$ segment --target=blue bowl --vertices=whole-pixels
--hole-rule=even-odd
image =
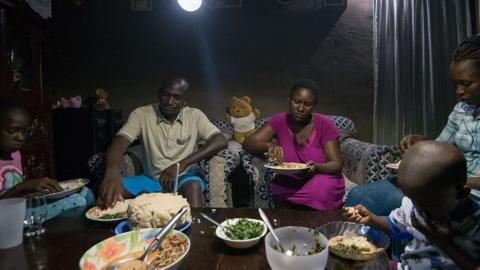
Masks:
[[[114,230],[115,234],[116,235],[121,234],[126,232],[131,231],[131,229],[129,225],[128,220],[124,220],[117,225]],[[176,227],[175,230],[183,232],[189,228],[192,224],[192,219],[191,219],[186,222]]]

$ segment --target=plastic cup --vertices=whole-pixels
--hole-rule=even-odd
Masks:
[[[0,249],[5,249],[9,248],[14,247],[21,244],[23,240],[23,234],[24,222],[26,207],[26,198],[11,198],[9,199],[4,199],[0,200],[0,213],[2,213],[2,218],[0,218]]]

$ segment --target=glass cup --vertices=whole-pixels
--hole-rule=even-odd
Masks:
[[[26,196],[26,212],[24,224],[25,224],[25,229],[24,234],[26,237],[37,236],[42,234],[47,230],[41,226],[46,219],[47,215],[47,204],[45,194],[39,193],[34,193]]]
[[[22,223],[23,223],[25,215],[26,200],[23,198],[12,198],[8,199],[4,199],[0,200],[0,212],[2,216],[0,219],[0,249],[7,249],[21,244],[23,240],[23,234],[22,236],[23,228]],[[1,264],[0,268],[2,268]]]

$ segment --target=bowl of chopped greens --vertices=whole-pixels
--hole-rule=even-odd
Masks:
[[[291,226],[276,228],[274,233],[278,236],[283,247],[292,251],[294,255],[290,256],[280,251],[278,244],[271,233],[268,233],[265,238],[265,245],[267,261],[273,270],[288,269],[302,269],[307,270],[312,269],[324,269],[326,265],[328,257],[328,239],[321,233],[317,230],[310,229],[305,227]]]
[[[221,226],[216,227],[216,235],[221,239],[229,246],[233,248],[242,249],[249,248],[257,244],[262,237],[267,233],[267,229],[263,221],[257,219],[243,218],[231,218],[233,219],[228,219],[221,223]]]

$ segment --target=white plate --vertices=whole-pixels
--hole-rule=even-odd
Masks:
[[[128,218],[128,216],[123,217],[119,218],[106,219],[102,219],[97,216],[92,214],[92,210],[93,211],[99,207],[95,206],[91,208],[85,213],[85,216],[86,218],[94,221],[105,222],[111,222],[120,221]],[[129,204],[131,201],[131,199],[127,199],[129,200],[124,200]]]
[[[89,179],[79,178],[78,179],[74,179],[65,181],[58,182],[59,185],[64,189],[63,191],[54,193],[46,194],[46,198],[49,199],[57,199],[65,197],[76,192],[82,188],[84,186],[89,183]]]
[[[400,165],[400,162],[402,161],[400,161],[396,163],[392,163],[386,164],[386,167],[391,169],[398,170]]]
[[[303,166],[299,168],[289,168],[278,166],[266,164],[265,163],[264,167],[272,170],[280,174],[297,174],[305,171],[306,170],[310,169],[310,166],[305,165],[307,164],[299,163],[295,163]],[[284,162],[287,163],[293,163],[291,162]]]

